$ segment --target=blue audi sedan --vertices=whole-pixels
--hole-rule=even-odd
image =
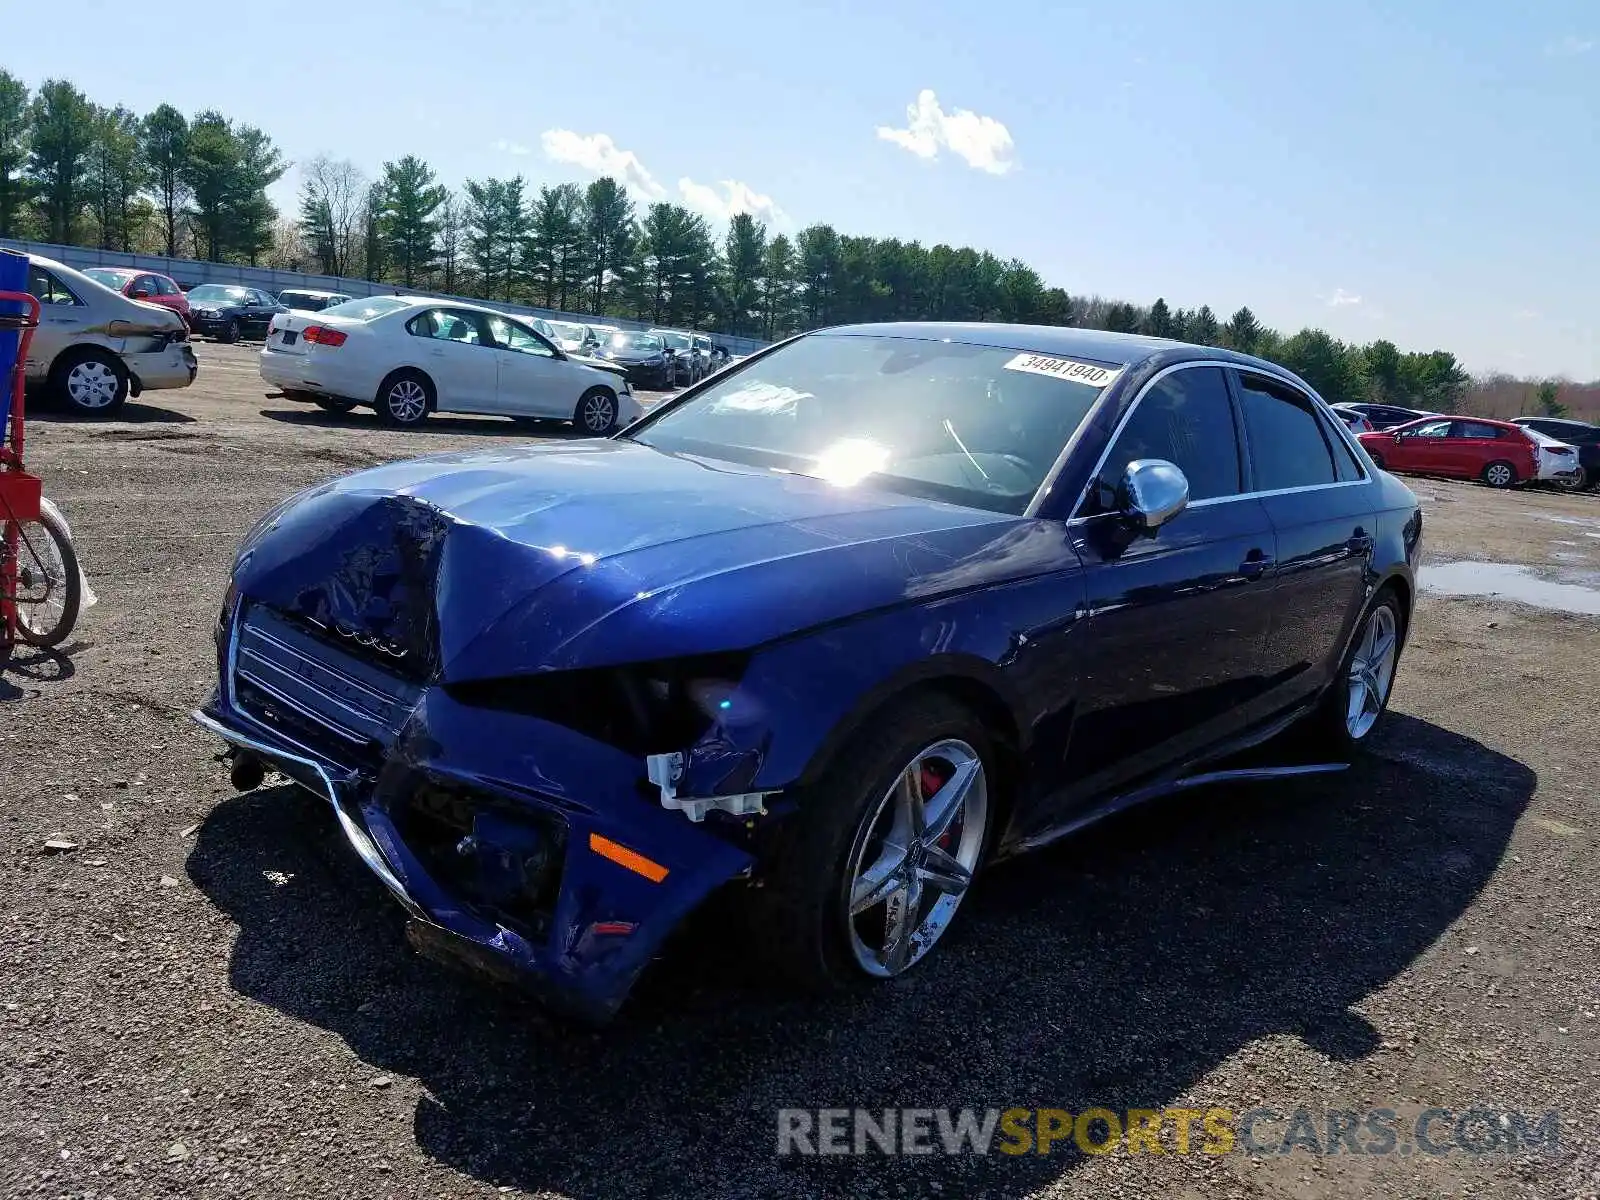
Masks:
[[[264,517],[240,545],[216,632],[220,684],[195,718],[231,745],[235,786],[256,788],[273,769],[327,799],[349,844],[407,911],[418,948],[519,982],[565,1013],[600,1021],[614,1013],[670,931],[714,893],[727,891],[751,944],[800,984],[836,986],[894,979],[928,957],[952,925],[975,876],[988,863],[1047,843],[1124,806],[1220,776],[1222,762],[1295,726],[1322,762],[1347,761],[1382,720],[1411,619],[1422,520],[1415,496],[1376,466],[1304,381],[1264,360],[1169,341],[1062,328],[921,323],[837,327],[782,342],[701,383],[614,437],[431,456],[356,473],[297,494]]]

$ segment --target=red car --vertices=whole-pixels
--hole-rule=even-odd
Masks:
[[[1387,430],[1358,434],[1358,439],[1377,465],[1390,471],[1478,480],[1500,489],[1540,478],[1540,457],[1537,443],[1525,430],[1511,423],[1492,419],[1436,416],[1417,420]]]
[[[174,280],[162,274],[128,268],[97,268],[86,269],[83,273],[98,282],[131,298],[163,306],[179,313],[187,325],[190,321],[190,301]]]

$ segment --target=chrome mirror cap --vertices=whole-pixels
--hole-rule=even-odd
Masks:
[[[1172,520],[1187,507],[1189,500],[1189,485],[1181,469],[1169,461],[1157,459],[1138,459],[1129,463],[1123,474],[1118,490],[1118,508],[1132,525],[1144,532],[1153,532]]]

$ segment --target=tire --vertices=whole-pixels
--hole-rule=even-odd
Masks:
[[[234,344],[240,341],[241,335],[240,323],[236,320],[230,320],[218,337],[218,341],[224,344]]]
[[[1518,481],[1516,470],[1512,463],[1502,460],[1496,460],[1486,466],[1481,475],[1482,482],[1493,488],[1502,489],[1510,487]]]
[[[756,944],[778,973],[806,990],[823,991],[897,977],[924,959],[948,929],[972,878],[987,856],[998,824],[994,743],[984,724],[964,706],[941,694],[930,692],[911,697],[873,717],[814,782],[795,793],[797,810],[786,825],[773,830],[747,910]],[[893,865],[898,805],[906,779],[920,780],[920,793],[956,778],[947,772],[960,758],[963,769],[976,765],[944,835]],[[902,911],[914,877],[921,893],[914,939],[889,937],[895,912]],[[917,769],[925,755],[932,777]],[[931,871],[942,883],[935,886],[922,872]]]
[[[341,397],[314,396],[311,400],[316,406],[329,413],[342,415],[353,411],[356,406],[356,402]]]
[[[1557,480],[1553,481],[1558,489],[1570,492],[1574,492],[1586,490],[1592,486],[1595,481],[1588,470],[1580,466],[1575,475],[1563,480]]]
[[[88,349],[61,356],[51,372],[54,393],[69,411],[85,416],[108,417],[116,415],[122,408],[129,394],[131,381],[125,366],[118,357],[104,350]]]
[[[415,427],[425,421],[435,404],[436,394],[431,380],[419,371],[405,369],[391,373],[380,385],[373,404],[384,423],[399,427]]]
[[[573,420],[579,430],[592,436],[607,436],[616,429],[618,420],[618,408],[616,394],[604,387],[597,386],[589,389],[580,397]]]
[[[19,531],[18,558],[17,637],[29,645],[48,648],[60,645],[72,632],[80,614],[82,602],[82,584],[79,564],[67,530],[56,515],[47,508],[40,511],[39,519],[9,527]],[[36,597],[47,603],[27,603],[29,597]]]
[[[1390,586],[1379,590],[1363,614],[1333,682],[1318,709],[1307,719],[1304,730],[1311,743],[1310,749],[1332,761],[1349,761],[1363,745],[1370,743],[1374,731],[1380,727],[1387,713],[1407,623],[1397,592]],[[1375,632],[1379,646],[1388,637],[1386,656],[1366,678],[1363,704],[1357,716],[1350,714],[1356,700],[1356,663],[1371,656],[1369,633]]]

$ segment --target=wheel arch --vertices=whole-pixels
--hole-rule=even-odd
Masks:
[[[933,693],[945,695],[972,712],[992,738],[999,761],[995,765],[1000,776],[996,790],[999,808],[994,828],[1003,829],[1010,818],[1024,771],[1025,735],[1011,687],[997,667],[981,658],[965,654],[943,654],[910,665],[869,688],[820,740],[791,786],[800,787],[818,780],[851,743],[868,732],[874,719],[920,694]]]
[[[426,368],[411,362],[406,362],[384,373],[373,392],[373,402],[378,402],[389,385],[397,378],[404,375],[412,375],[419,376],[426,387],[429,397],[429,412],[437,411],[438,407],[439,390],[437,382]]]

